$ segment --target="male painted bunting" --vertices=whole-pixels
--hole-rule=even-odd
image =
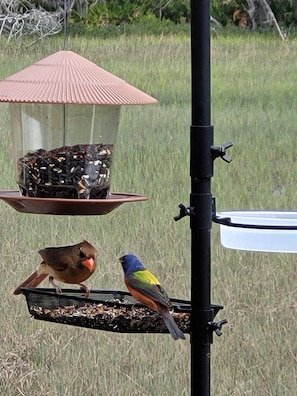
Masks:
[[[138,257],[132,254],[128,254],[119,258],[124,271],[124,279],[127,287],[132,296],[145,305],[153,310],[158,312],[162,317],[170,333],[175,340],[180,339],[185,339],[185,335],[183,333],[178,327],[170,313],[169,309],[172,305],[170,300],[165,290],[153,273],[146,269]]]
[[[96,259],[99,252],[90,243],[84,240],[84,241],[78,244],[70,246],[54,247],[48,247],[39,251],[39,253],[42,257],[43,260],[36,270],[13,291],[15,295],[21,294],[21,287],[36,287],[49,275],[49,281],[55,288],[57,293],[61,293],[61,287],[54,282],[54,279],[65,283],[78,284],[85,290],[87,296],[89,295],[90,291],[89,287],[82,283],[92,275],[96,268]]]

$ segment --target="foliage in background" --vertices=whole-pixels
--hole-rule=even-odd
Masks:
[[[103,27],[112,24],[118,26],[124,23],[145,23],[149,22],[155,24],[159,21],[168,20],[176,23],[180,23],[184,21],[188,21],[190,16],[190,4],[189,0],[173,0],[169,1],[161,0],[156,4],[156,2],[152,0],[126,0],[111,0],[99,2],[95,5],[90,7],[86,16],[83,16],[76,11],[73,12],[70,19],[70,23],[74,24],[78,23],[86,26],[88,30],[96,29],[99,27]]]
[[[94,5],[90,6],[86,15],[82,15],[77,11],[73,11],[69,20],[72,31],[76,33],[81,33],[85,32],[94,34],[100,29],[110,26],[137,25],[142,24],[149,26],[150,30],[159,29],[156,27],[165,22],[169,24],[182,25],[189,23],[191,19],[190,0],[160,0],[157,2],[153,0],[104,0]],[[259,28],[260,26],[253,25],[246,23],[241,23],[241,17],[238,17],[238,13],[242,13],[243,18],[248,17],[249,3],[247,0],[211,0],[210,5],[211,16],[223,26],[239,26],[243,28]],[[285,27],[293,27],[297,17],[297,12],[295,8],[297,3],[295,0],[270,0],[268,2],[278,22]],[[271,28],[271,21],[264,21],[264,27]],[[258,8],[261,4],[261,0],[255,0],[254,3]]]
[[[171,32],[188,31],[191,20],[190,0],[76,0],[66,0],[67,8],[68,31],[73,35],[98,36],[106,36],[134,32],[147,32],[157,34]],[[295,33],[297,17],[297,0],[211,0],[210,4],[212,17],[216,24],[214,30],[219,26],[231,28],[238,27],[248,30],[271,30],[275,28],[271,16],[262,11],[264,2],[268,3],[278,23],[286,32]],[[0,4],[0,34],[6,34],[10,38],[18,38],[27,33],[25,27],[33,14],[33,21],[29,27],[29,33],[41,41],[47,36],[62,31],[64,16],[64,0],[3,0]],[[57,14],[57,19],[54,30],[48,21],[51,16]],[[252,5],[256,7],[256,15],[250,16],[253,14]]]
[[[232,21],[232,17],[235,10],[236,9],[240,7],[244,7],[245,5],[240,4],[240,6],[236,1],[232,1],[231,3],[223,1],[224,0],[211,0],[211,8],[210,12],[212,16],[213,17],[224,26],[230,25],[233,24]]]
[[[211,0],[211,15],[219,21],[223,26],[230,25],[234,25],[234,14],[237,10],[246,11],[249,9],[248,1],[244,0]],[[269,4],[278,22],[284,26],[288,27],[294,22],[296,22],[296,1],[292,0],[268,0],[268,4]],[[255,0],[255,5],[258,6],[261,4],[261,0]]]
[[[294,2],[291,0],[274,0],[273,2],[272,0],[270,5],[272,10],[276,16],[279,22],[283,24],[284,26],[288,27],[297,22],[296,17],[296,12],[297,10],[294,9]]]

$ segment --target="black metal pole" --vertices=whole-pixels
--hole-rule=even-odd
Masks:
[[[213,322],[214,314],[211,305],[211,256],[210,247],[211,241],[212,211],[211,178],[213,174],[213,162],[211,154],[211,147],[213,143],[213,128],[210,124],[211,120],[210,57],[210,0],[191,0],[191,66],[192,88],[192,120],[190,140],[191,145],[190,158],[190,166],[191,186],[190,203],[191,215],[190,219],[191,235],[191,303],[192,308],[191,319],[192,332],[191,337],[191,395],[210,396],[210,349],[212,341],[212,332],[209,328],[209,323]]]

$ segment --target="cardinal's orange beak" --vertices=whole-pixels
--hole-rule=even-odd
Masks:
[[[95,269],[96,264],[94,259],[92,258],[87,258],[89,259],[84,259],[82,262],[82,263],[85,267],[89,269],[90,272],[93,272]]]

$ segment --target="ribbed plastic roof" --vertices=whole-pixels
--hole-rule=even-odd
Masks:
[[[59,51],[12,75],[0,81],[0,102],[40,103],[65,104],[132,105],[143,104],[152,104],[157,103],[156,99],[130,85],[125,81],[101,68],[96,64],[73,52],[68,51]]]

